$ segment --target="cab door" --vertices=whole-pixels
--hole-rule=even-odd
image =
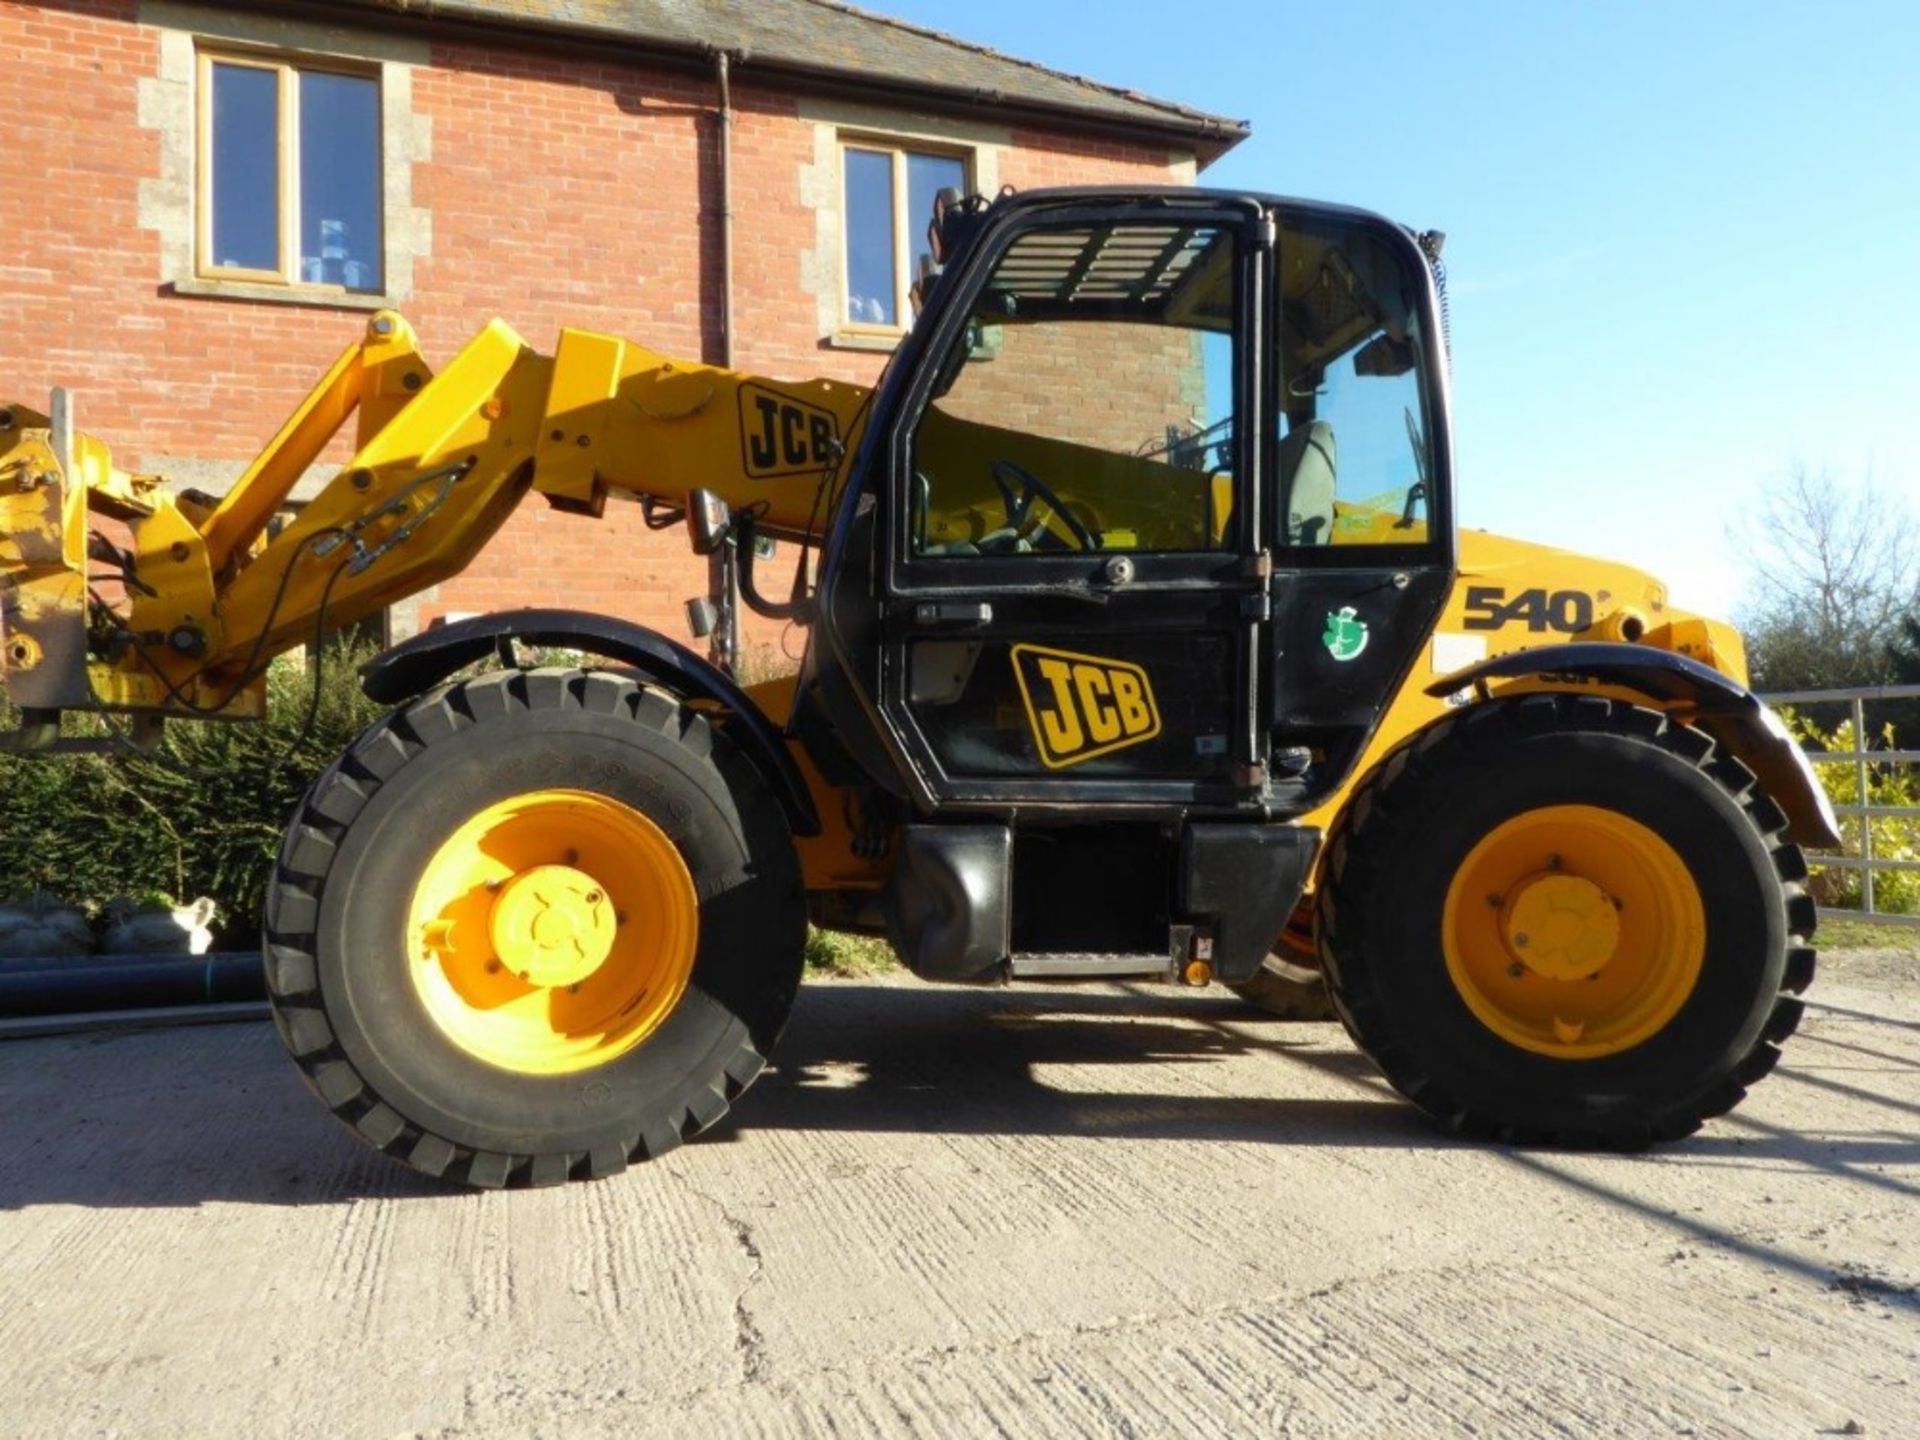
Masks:
[[[1263,298],[1273,249],[1258,208],[1163,199],[1131,206],[1072,204],[1028,208],[977,247],[925,339],[919,372],[887,442],[886,513],[881,516],[881,713],[921,781],[921,799],[946,805],[1077,807],[1117,804],[1239,809],[1258,805],[1267,785],[1267,728],[1261,700],[1269,610],[1261,518]]]
[[[1444,673],[1487,653],[1482,636],[1435,631],[1455,573],[1443,326],[1431,264],[1408,232],[1375,216],[1323,207],[1281,206],[1274,293],[1278,418],[1274,463],[1280,502],[1268,518],[1276,565],[1270,689],[1275,771],[1293,779],[1299,809],[1319,804],[1340,786],[1425,653],[1434,673]]]

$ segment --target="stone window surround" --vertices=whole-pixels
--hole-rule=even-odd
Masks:
[[[845,318],[844,289],[842,145],[861,141],[908,150],[917,146],[966,156],[974,192],[990,197],[1000,192],[1002,156],[1014,144],[1009,128],[931,112],[912,112],[811,97],[800,98],[797,118],[813,128],[813,158],[799,168],[800,201],[815,217],[815,245],[800,256],[800,287],[816,304],[816,331],[823,345],[836,349],[890,352],[905,329],[893,334],[849,325]],[[1166,183],[1192,185],[1198,167],[1191,151],[1177,148],[1168,150]]]
[[[800,289],[815,300],[817,333],[834,349],[892,351],[905,328],[889,334],[872,326],[850,326],[845,317],[842,146],[860,143],[909,150],[917,148],[964,156],[975,192],[990,195],[999,191],[1000,154],[1011,145],[1011,133],[1004,128],[952,117],[908,112],[807,97],[799,102],[799,119],[813,129],[813,159],[800,167],[799,185],[802,204],[815,214],[814,245],[800,256]]]
[[[431,215],[412,200],[412,165],[431,158],[431,121],[412,112],[412,70],[429,62],[429,46],[416,39],[324,23],[231,12],[174,0],[141,0],[139,22],[160,32],[159,74],[138,81],[138,124],[160,137],[160,176],[140,183],[139,224],[157,235],[159,280],[172,295],[365,310],[403,305],[414,297],[414,263],[431,252]],[[203,277],[198,273],[196,219],[197,85],[201,44],[267,52],[288,59],[343,60],[376,69],[380,80],[384,291],[377,293],[350,292],[334,287]]]

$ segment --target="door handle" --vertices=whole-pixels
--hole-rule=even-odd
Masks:
[[[977,627],[991,623],[993,616],[992,605],[986,602],[922,602],[915,605],[914,618],[917,624],[929,626]]]

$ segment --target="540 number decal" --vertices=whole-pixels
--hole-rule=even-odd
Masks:
[[[1498,630],[1510,624],[1523,624],[1529,632],[1555,631],[1568,634],[1580,633],[1593,625],[1594,609],[1591,595],[1573,589],[1549,592],[1542,588],[1529,589],[1510,597],[1502,586],[1469,586],[1466,592],[1464,628],[1468,630]]]

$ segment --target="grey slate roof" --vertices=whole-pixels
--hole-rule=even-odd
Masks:
[[[857,82],[896,92],[911,90],[959,104],[1058,113],[1121,128],[1184,136],[1208,159],[1247,136],[1246,123],[1052,69],[941,33],[830,0],[345,0],[348,4],[423,18],[509,25],[643,47],[693,52],[727,49],[739,57],[743,81],[763,67]]]

